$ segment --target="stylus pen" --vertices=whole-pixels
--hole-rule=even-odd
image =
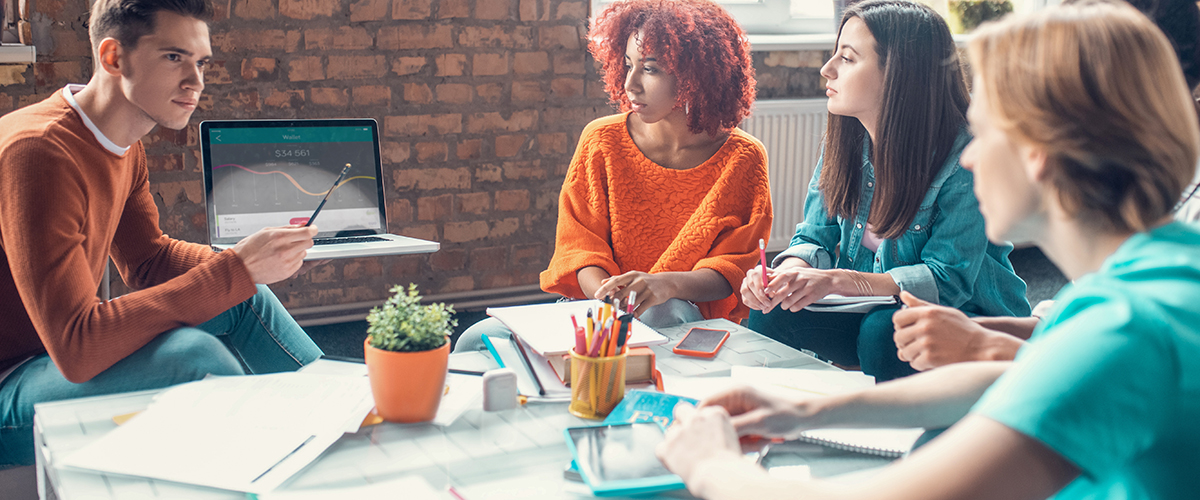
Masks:
[[[307,227],[311,225],[322,209],[328,198],[344,177],[347,172],[351,167],[351,163],[347,163],[340,173],[337,178],[320,203],[312,215],[308,219],[304,226]]]

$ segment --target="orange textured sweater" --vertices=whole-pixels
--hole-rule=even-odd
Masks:
[[[584,129],[561,191],[555,250],[548,269],[539,275],[543,290],[574,298],[585,298],[576,277],[577,270],[594,265],[615,276],[632,270],[651,273],[689,271],[708,267],[724,275],[735,292],[720,300],[697,304],[705,318],[728,318],[736,321],[746,316],[747,310],[737,294],[746,271],[758,263],[758,241],[769,237],[772,215],[765,148],[758,140],[735,127],[725,143],[708,161],[688,170],[673,170],[657,165],[642,154],[629,135],[625,113],[595,120]]]
[[[0,367],[1,371],[27,357],[46,351],[67,380],[84,382],[136,351],[161,333],[177,327],[200,324],[254,295],[256,288],[240,258],[232,252],[214,253],[209,247],[170,239],[158,229],[159,215],[150,191],[144,150],[140,141],[119,157],[101,146],[60,92],[43,101],[0,117]],[[110,253],[124,281],[137,291],[107,302],[97,299],[97,291]]]

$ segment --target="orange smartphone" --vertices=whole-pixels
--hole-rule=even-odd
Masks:
[[[691,329],[674,347],[672,352],[681,355],[708,358],[714,357],[723,345],[730,335],[729,331],[696,327]]]

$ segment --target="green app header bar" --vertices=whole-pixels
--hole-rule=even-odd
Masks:
[[[291,128],[287,127],[265,128],[233,128],[213,129],[209,130],[209,140],[212,145],[233,144],[290,143],[360,142],[373,142],[373,135],[369,127],[359,127],[303,127]]]

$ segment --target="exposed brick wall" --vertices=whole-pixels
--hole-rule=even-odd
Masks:
[[[288,308],[381,300],[392,283],[417,282],[427,295],[535,284],[552,253],[559,189],[580,131],[589,120],[612,113],[583,40],[588,4],[587,0],[218,0],[211,30],[214,59],[199,108],[188,128],[180,131],[156,129],[144,139],[149,157],[151,189],[160,208],[162,230],[177,238],[207,242],[198,149],[198,123],[204,119],[370,117],[380,122],[388,217],[391,231],[441,242],[442,250],[434,254],[338,260],[273,287]],[[32,65],[0,65],[0,114],[39,101],[69,82],[85,83],[92,73],[86,29],[87,0],[33,0],[39,63]],[[822,95],[817,69],[823,59],[799,53],[755,54],[763,97],[806,97]],[[114,296],[127,290],[114,275]]]
[[[831,56],[831,51],[782,51],[778,52],[754,52],[753,58],[758,84],[758,99],[809,98],[825,98],[824,88],[825,82],[820,75],[820,69]]]

